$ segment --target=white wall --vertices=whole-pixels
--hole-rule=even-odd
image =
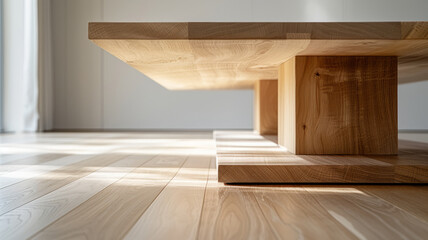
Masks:
[[[103,55],[102,51],[95,46],[88,40],[87,33],[87,25],[89,21],[102,21],[102,1],[98,0],[84,1],[86,0],[52,0],[52,15],[53,29],[52,33],[54,46],[53,50],[54,66],[54,128],[102,128],[103,90],[103,77],[102,59]]]
[[[428,129],[428,81],[424,81],[422,82],[418,82],[403,84],[399,85],[398,94],[398,98],[399,122],[398,120],[399,129],[411,130],[415,130]]]
[[[209,129],[214,128],[252,128],[252,91],[188,91],[184,92],[168,91],[124,63],[98,48],[87,39],[87,23],[91,21],[271,21],[405,21],[428,20],[428,0],[362,0],[356,1],[346,0],[179,0],[52,0],[52,11],[54,43],[55,81],[55,115],[54,124],[56,129],[73,128],[138,129],[159,128]],[[414,106],[412,102],[413,89],[428,85],[427,81],[419,83],[400,86],[399,105],[399,127],[403,129],[417,128],[428,129],[428,121],[422,121],[428,117],[428,111]],[[428,94],[421,95],[419,101],[428,103]],[[415,124],[413,116],[421,120]]]

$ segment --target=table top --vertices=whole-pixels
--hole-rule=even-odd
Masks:
[[[355,22],[325,23],[264,23],[260,22],[234,23],[222,23],[218,22],[204,23],[199,22],[179,23],[109,23],[89,23],[89,39],[99,46],[170,90],[213,89],[243,89],[252,88],[256,80],[277,79],[279,65],[294,56],[307,55],[351,56],[399,56],[399,82],[403,83],[428,79],[428,22]]]

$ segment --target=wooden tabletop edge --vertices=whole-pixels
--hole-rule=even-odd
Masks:
[[[320,40],[422,40],[428,39],[428,22],[88,22],[88,38],[92,40],[97,40],[101,39],[110,40],[118,39],[153,40],[255,40],[259,39],[266,40],[275,40],[288,39],[303,40],[307,39]]]

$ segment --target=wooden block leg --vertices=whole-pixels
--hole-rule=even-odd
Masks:
[[[254,90],[254,126],[255,130],[259,132],[259,134],[267,134],[276,135],[278,128],[278,80],[260,80],[255,83]]]
[[[397,116],[397,57],[345,56],[297,56],[280,65],[278,82],[279,94],[279,113],[278,138],[279,144],[296,154],[397,154],[398,149]]]

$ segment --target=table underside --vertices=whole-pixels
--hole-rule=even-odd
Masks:
[[[399,83],[425,80],[428,73],[428,24],[424,22],[412,22],[408,23],[89,23],[89,37],[94,43],[166,88],[172,90],[217,89],[251,89],[257,80],[278,79],[278,66],[294,56],[398,56]]]

